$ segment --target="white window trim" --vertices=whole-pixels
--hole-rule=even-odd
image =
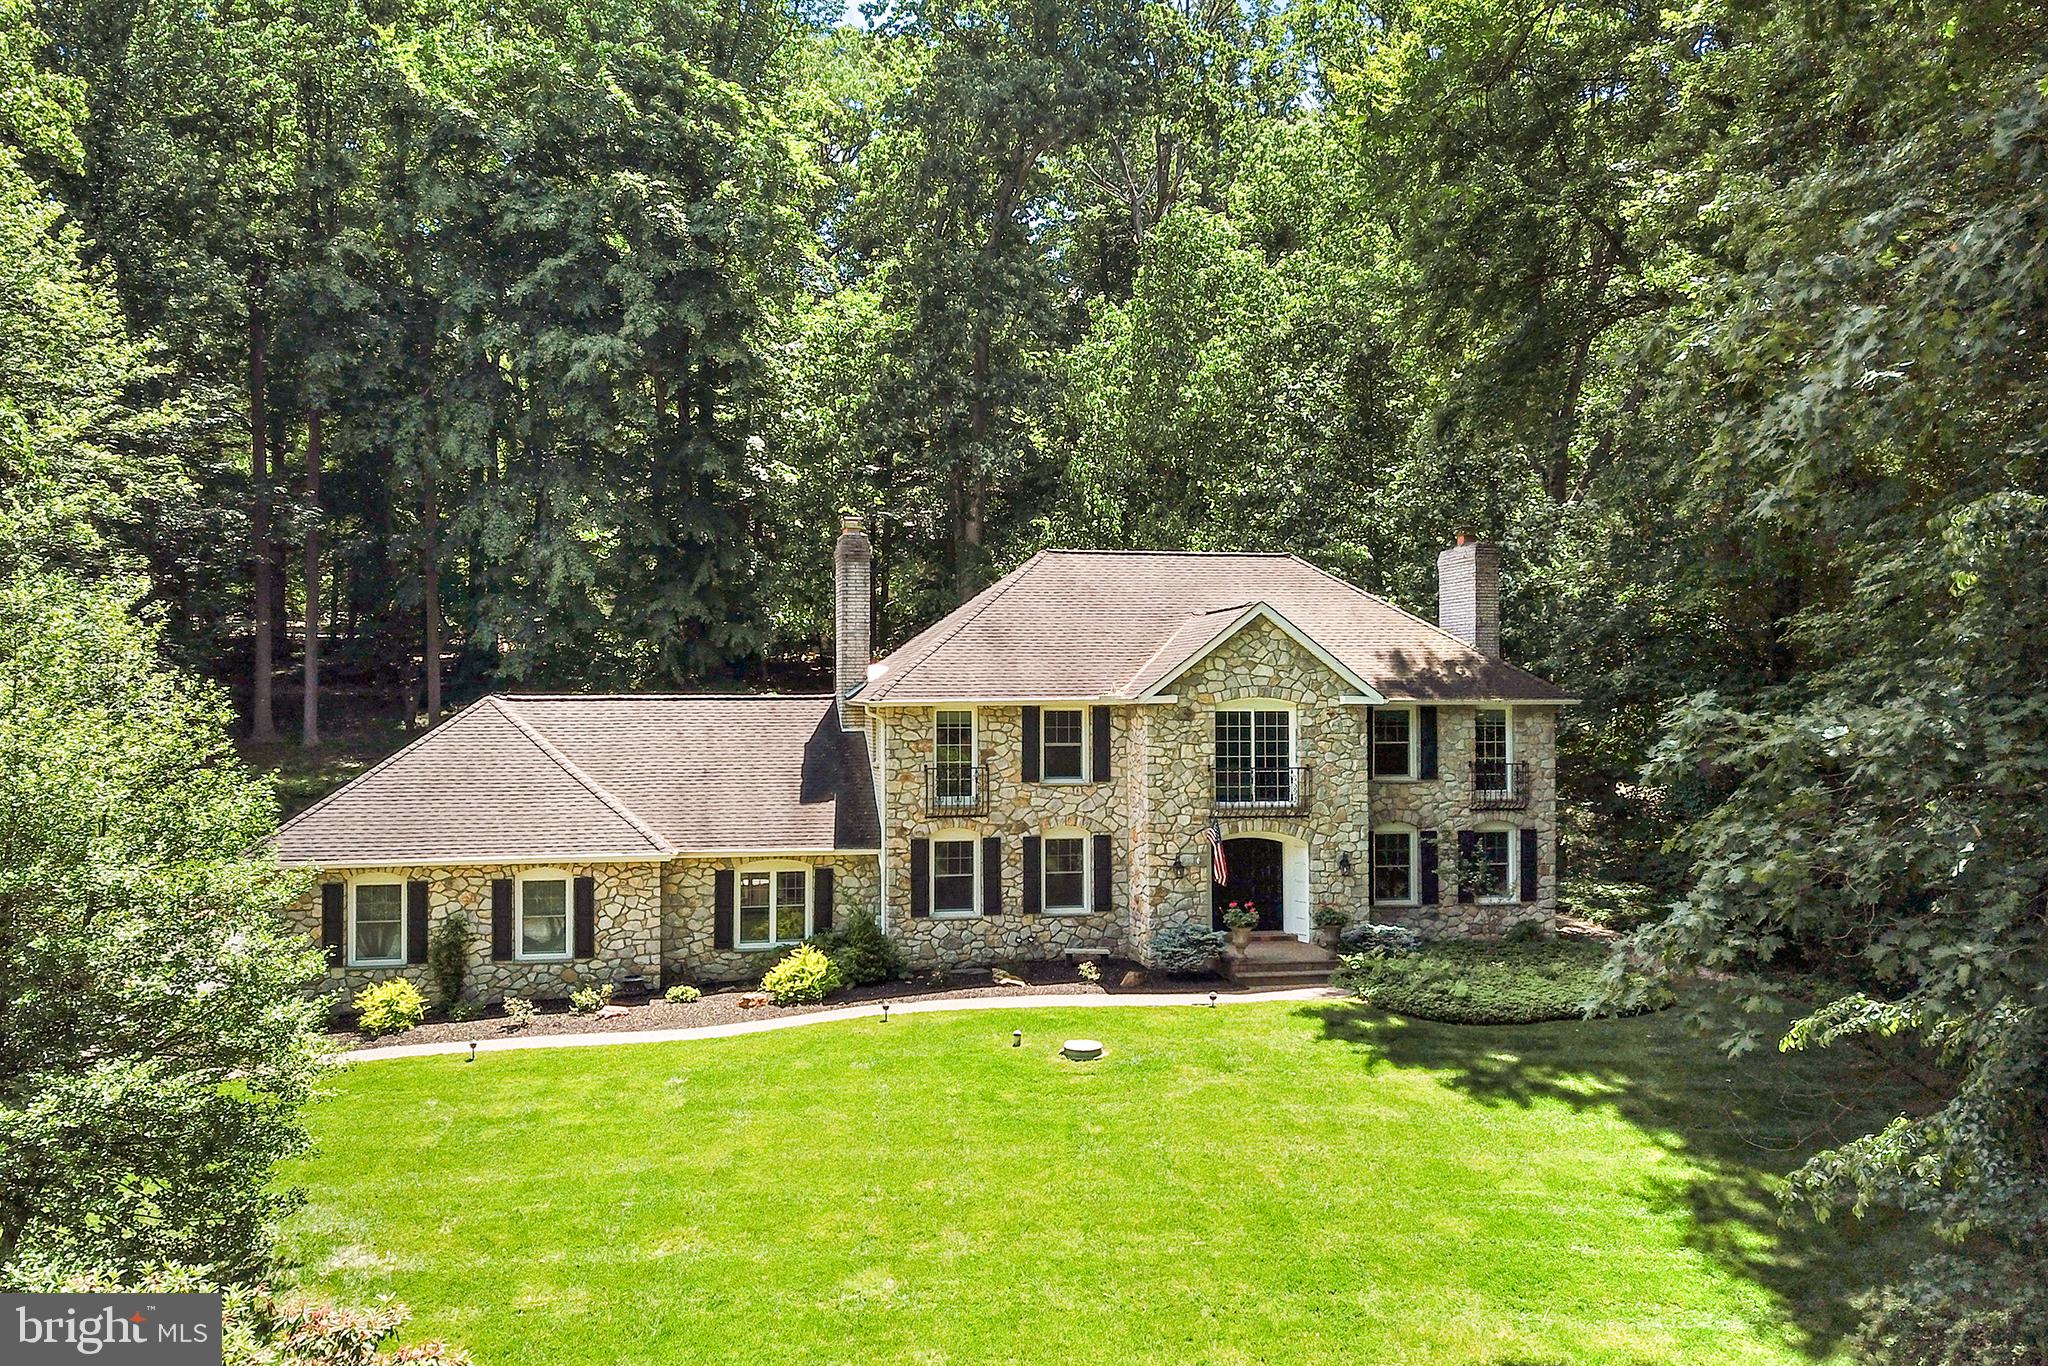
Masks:
[[[406,965],[407,917],[409,913],[404,878],[394,875],[372,874],[349,879],[347,886],[347,967],[381,968]],[[358,953],[356,927],[357,889],[364,886],[395,886],[399,888],[399,950],[396,958],[366,958]]]
[[[787,947],[804,942],[814,934],[815,894],[812,866],[788,860],[750,862],[737,867],[734,874],[734,948],[739,951],[756,951]],[[777,922],[776,873],[793,871],[803,873],[804,933],[801,939],[787,940],[772,937]],[[742,936],[744,917],[743,887],[746,876],[753,873],[768,874],[770,894],[769,911],[770,939],[763,941],[746,940]]]
[[[1499,711],[1503,713],[1505,721],[1505,762],[1512,765],[1516,757],[1515,708],[1507,704],[1475,706],[1473,710],[1473,755],[1476,760],[1477,719],[1481,711]]]
[[[1408,881],[1409,895],[1405,898],[1387,899],[1379,898],[1372,888],[1377,873],[1376,850],[1369,842],[1367,856],[1368,899],[1371,905],[1397,907],[1414,907],[1420,905],[1420,846],[1419,831],[1415,826],[1399,823],[1390,823],[1374,826],[1369,833],[1369,839],[1375,842],[1380,835],[1405,835],[1408,846]]]
[[[560,963],[572,961],[575,953],[575,880],[566,870],[551,868],[524,870],[516,878],[512,935],[513,961],[529,963]],[[559,954],[528,954],[524,948],[525,895],[528,882],[559,881],[564,882],[564,951]]]
[[[939,717],[941,713],[964,713],[968,716],[970,729],[969,780],[972,785],[969,797],[955,804],[963,808],[977,805],[982,795],[980,788],[984,780],[980,772],[982,763],[980,709],[976,705],[949,705],[934,706],[931,713],[929,734],[932,740],[931,761],[935,769],[939,762],[938,735]],[[946,803],[939,802],[939,809],[944,810]]]
[[[1094,842],[1090,833],[1076,827],[1059,827],[1040,832],[1039,882],[1039,913],[1048,916],[1082,916],[1090,913],[1094,879]],[[1048,864],[1045,855],[1045,843],[1055,839],[1078,839],[1082,846],[1081,901],[1078,906],[1054,907],[1047,890]]]
[[[1059,705],[1041,707],[1040,712],[1038,770],[1041,782],[1050,785],[1084,785],[1093,781],[1092,764],[1092,728],[1093,720],[1091,708],[1084,706]],[[1047,732],[1044,718],[1054,711],[1078,713],[1081,719],[1080,742],[1081,775],[1077,777],[1049,777],[1046,762]]]
[[[1374,708],[1374,727],[1379,713],[1402,712],[1408,715],[1408,761],[1406,774],[1384,774],[1378,771],[1376,739],[1369,728],[1367,742],[1371,750],[1373,781],[1398,782],[1413,782],[1419,780],[1419,708],[1413,705],[1390,705]]]
[[[1288,751],[1285,768],[1290,775],[1290,791],[1288,801],[1267,803],[1233,803],[1234,808],[1243,811],[1255,810],[1260,804],[1274,808],[1291,806],[1299,793],[1295,788],[1294,770],[1303,766],[1299,704],[1291,700],[1269,697],[1248,697],[1219,702],[1214,709],[1216,715],[1231,712],[1283,711],[1288,717]],[[1215,722],[1212,716],[1210,731],[1211,771],[1220,771],[1220,759],[1215,732]]]
[[[965,919],[978,918],[982,915],[983,897],[982,881],[983,877],[980,836],[966,829],[948,829],[934,832],[928,837],[931,849],[927,870],[927,903],[929,917],[940,919]],[[973,884],[969,907],[965,910],[940,908],[937,901],[936,882],[939,875],[938,844],[965,841],[971,848],[970,862]]]
[[[1504,833],[1508,834],[1507,872],[1503,892],[1482,896],[1475,894],[1475,903],[1487,905],[1510,905],[1520,901],[1520,842],[1523,834],[1519,828],[1505,823],[1492,822],[1474,827],[1475,834]]]

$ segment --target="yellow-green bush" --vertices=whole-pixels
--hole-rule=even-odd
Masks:
[[[399,1032],[417,1025],[424,1019],[425,1001],[418,989],[409,981],[398,979],[366,987],[356,994],[353,1002],[359,1032],[369,1037],[378,1037]]]
[[[761,987],[780,1005],[818,1003],[842,984],[841,970],[831,957],[815,946],[807,944],[800,947],[773,966],[763,977]]]

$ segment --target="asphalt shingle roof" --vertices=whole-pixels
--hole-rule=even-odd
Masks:
[[[663,857],[674,853],[875,848],[879,837],[864,739],[841,731],[831,696],[547,696],[486,697],[289,821],[276,836],[279,857],[290,865],[479,862]]]
[[[1076,551],[1043,551],[880,662],[857,698],[878,704],[957,700],[1040,700],[1136,697],[1212,649],[1229,614],[1263,602],[1391,699],[1450,702],[1480,700],[1559,702],[1570,700],[1562,690],[1517,665],[1488,657],[1436,626],[1288,554]]]

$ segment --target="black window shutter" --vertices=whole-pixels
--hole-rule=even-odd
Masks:
[[[1106,782],[1112,779],[1112,736],[1111,709],[1107,706],[1096,706],[1091,709],[1092,766],[1091,779],[1096,782]]]
[[[1099,834],[1092,837],[1093,869],[1093,904],[1091,909],[1099,913],[1109,911],[1113,887],[1112,848],[1112,837],[1106,834]]]
[[[1365,728],[1367,759],[1367,775],[1369,779],[1377,776],[1376,763],[1376,707],[1368,706],[1365,713]]]
[[[1418,778],[1434,779],[1439,776],[1438,743],[1438,709],[1434,706],[1423,706],[1416,709],[1416,723],[1419,729],[1418,754]]]
[[[492,879],[491,890],[492,912],[492,960],[505,961],[512,959],[513,917],[513,884],[510,878]]]
[[[714,949],[732,949],[735,941],[735,876],[732,869],[721,868],[714,872]]]
[[[1520,900],[1527,903],[1537,901],[1538,881],[1538,851],[1541,833],[1535,828],[1524,828],[1518,835],[1520,859]]]
[[[1424,905],[1437,905],[1440,898],[1438,832],[1433,829],[1420,831],[1419,837],[1419,902]]]
[[[913,838],[910,843],[910,871],[911,881],[910,912],[913,917],[927,917],[930,912],[930,840],[923,838]]]
[[[1023,851],[1023,880],[1022,911],[1026,914],[1038,914],[1042,908],[1042,884],[1041,839],[1037,836],[1025,836],[1022,841]]]
[[[1040,781],[1041,771],[1041,709],[1036,706],[1024,706],[1022,710],[1022,781],[1033,783]]]
[[[1476,900],[1475,891],[1470,878],[1477,859],[1477,843],[1476,832],[1468,829],[1461,829],[1457,833],[1458,862],[1458,900],[1463,903],[1471,903]]]
[[[429,903],[429,883],[416,880],[407,882],[405,891],[406,913],[406,961],[410,964],[424,964],[427,960]]]
[[[574,879],[573,887],[574,901],[574,957],[581,959],[595,958],[594,877],[581,876]]]
[[[328,963],[339,967],[344,961],[346,931],[344,905],[345,887],[341,882],[328,882],[321,885],[322,911],[322,939]]]
[[[990,836],[982,840],[982,909],[984,915],[993,916],[1002,914],[1002,842],[1000,837]]]
[[[834,869],[829,866],[819,866],[813,870],[813,933],[823,933],[833,929],[834,899]]]

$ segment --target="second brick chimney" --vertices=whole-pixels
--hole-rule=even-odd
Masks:
[[[1438,559],[1438,619],[1441,627],[1490,658],[1500,657],[1500,548],[1461,531],[1455,545],[1440,552]]]
[[[871,573],[872,545],[861,516],[847,514],[842,521],[842,529],[835,546],[835,615],[834,619],[835,691],[841,703],[865,682],[871,658]]]

